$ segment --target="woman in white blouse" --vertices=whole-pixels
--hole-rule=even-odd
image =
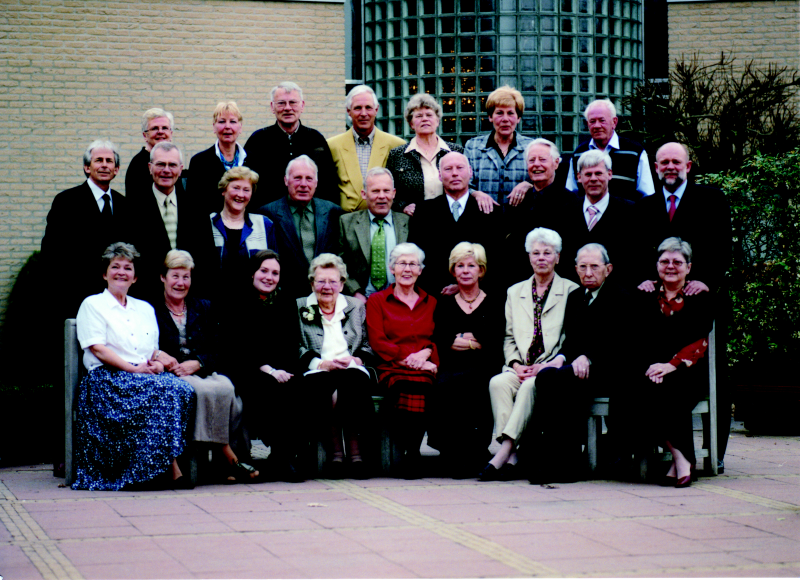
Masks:
[[[365,306],[360,300],[339,294],[347,278],[347,270],[341,258],[333,254],[323,253],[310,263],[308,278],[313,290],[309,296],[297,300],[300,329],[300,368],[304,370],[304,391],[311,396],[315,415],[313,424],[322,429],[320,441],[326,442],[331,477],[342,477],[346,457],[351,477],[362,478],[367,476],[361,452],[360,440],[367,434],[374,411],[370,390],[374,383],[366,366],[372,357],[372,351],[368,344],[365,322]]]
[[[88,373],[78,388],[77,415],[76,479],[73,489],[119,490],[128,485],[149,481],[164,473],[175,488],[187,486],[176,460],[185,447],[187,426],[193,411],[195,394],[191,386],[170,373],[164,373],[164,366],[157,361],[159,333],[154,310],[149,303],[128,296],[128,290],[136,280],[134,261],[139,254],[132,245],[119,242],[108,247],[103,255],[107,288],[103,293],[86,297],[77,314],[77,336],[84,353],[83,361]]]

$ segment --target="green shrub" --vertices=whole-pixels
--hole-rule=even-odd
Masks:
[[[729,273],[730,293],[733,309],[729,340],[727,348],[731,369],[737,381],[754,380],[757,374],[767,373],[771,381],[797,381],[795,374],[786,369],[800,359],[800,148],[788,153],[773,155],[756,154],[748,158],[739,168],[700,177],[697,181],[719,187],[726,193],[731,205],[734,234],[734,249],[733,264]]]

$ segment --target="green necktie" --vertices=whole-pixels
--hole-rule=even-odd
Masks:
[[[386,236],[383,228],[384,220],[381,218],[377,218],[373,221],[378,227],[378,231],[374,234],[371,244],[371,273],[370,275],[372,283],[376,290],[382,290],[387,283],[386,264]]]
[[[315,233],[314,233],[309,214],[310,208],[306,207],[301,210],[302,212],[300,218],[300,236],[304,254],[310,264],[314,257],[315,241]]]

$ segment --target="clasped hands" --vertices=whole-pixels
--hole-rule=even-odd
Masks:
[[[437,371],[437,366],[428,360],[432,353],[431,348],[426,348],[414,353],[410,354],[404,359],[400,361],[400,365],[417,370],[424,370],[436,373]]]
[[[166,370],[179,377],[194,375],[202,366],[198,360],[190,360],[179,363],[177,359],[168,354],[163,351],[159,351],[157,355],[152,360],[147,363],[148,366],[152,364],[161,366],[161,370],[156,372],[157,374]]]
[[[457,334],[451,348],[452,350],[459,351],[473,350],[482,348],[481,344],[479,343],[471,332]]]
[[[323,361],[319,363],[318,369],[325,371],[339,370],[346,369],[350,367],[351,362],[358,366],[363,366],[363,361],[358,357],[346,356],[336,359]]]
[[[532,377],[535,377],[542,369],[550,367],[559,368],[563,365],[563,358],[559,356],[548,363],[537,363],[530,365],[523,365],[519,363],[514,363],[513,368],[517,375],[518,379],[522,382]]]

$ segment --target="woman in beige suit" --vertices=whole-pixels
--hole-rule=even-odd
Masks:
[[[359,443],[367,434],[374,411],[370,389],[375,385],[367,367],[373,354],[367,339],[364,304],[357,299],[339,294],[347,279],[347,270],[341,258],[333,254],[323,253],[311,261],[308,278],[313,291],[308,297],[297,299],[300,328],[300,366],[304,373],[304,391],[311,400],[314,416],[311,424],[321,431],[321,441],[330,443],[326,446],[329,463],[329,477],[337,478],[343,476],[345,453],[351,477],[360,478],[367,477]]]
[[[478,476],[481,481],[511,480],[517,460],[516,450],[518,442],[532,414],[534,404],[536,375],[544,368],[562,366],[564,357],[557,357],[563,339],[562,332],[567,296],[578,284],[558,276],[553,269],[559,261],[563,241],[555,231],[544,228],[536,228],[527,235],[525,245],[534,273],[533,277],[509,287],[505,310],[506,320],[504,347],[505,365],[502,372],[491,379],[489,389],[495,423],[494,431],[501,448]]]

